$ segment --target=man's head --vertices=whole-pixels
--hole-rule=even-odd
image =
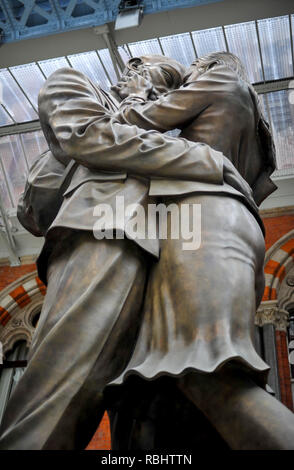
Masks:
[[[217,53],[212,53],[197,59],[192,63],[187,72],[183,80],[184,82],[188,82],[197,79],[201,75],[206,72],[210,69],[217,65],[224,65],[234,71],[238,75],[245,81],[249,83],[249,80],[244,66],[240,60],[237,56],[231,53],[227,52],[215,52]]]
[[[147,72],[154,87],[159,94],[164,93],[172,89],[178,88],[181,84],[186,71],[185,67],[174,59],[159,55],[147,55],[130,59],[126,65],[125,73],[132,71],[144,76],[144,72]]]
[[[124,87],[126,84],[125,78],[135,73],[145,78],[151,82],[153,86],[154,95],[153,100],[157,96],[170,90],[178,88],[182,83],[183,78],[186,72],[186,67],[185,67],[174,59],[159,55],[147,55],[145,56],[135,57],[129,60],[123,73],[124,79],[118,83],[120,87]],[[112,88],[117,91],[117,86]]]

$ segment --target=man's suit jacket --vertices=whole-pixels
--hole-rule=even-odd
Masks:
[[[110,204],[115,218],[117,196],[123,196],[125,205],[132,204],[139,204],[143,206],[147,215],[147,204],[156,202],[149,194],[149,178],[170,178],[176,183],[180,180],[207,182],[216,186],[223,184],[223,155],[206,145],[191,143],[183,139],[175,139],[155,131],[145,131],[135,126],[121,125],[113,115],[118,106],[110,97],[81,73],[72,69],[60,69],[49,77],[39,95],[39,115],[43,131],[51,150],[42,155],[31,168],[26,187],[18,208],[18,216],[23,225],[35,235],[44,236],[54,244],[54,233],[58,237],[61,229],[92,230],[96,219],[93,214],[94,207],[102,203]],[[55,214],[50,208],[50,195],[60,187],[67,166],[72,161],[77,163],[72,168],[64,191],[59,194],[60,206]],[[155,256],[159,257],[159,241],[147,238],[135,240],[141,247]],[[42,259],[47,258],[50,251],[45,242]],[[156,224],[155,216],[148,224]],[[46,275],[41,274],[44,281]]]
[[[256,95],[252,88],[232,70],[224,65],[216,65],[193,81],[193,73],[185,84],[178,89],[161,96],[155,101],[145,101],[140,98],[128,98],[122,103],[118,117],[121,123],[135,124],[144,129],[155,129],[163,132],[176,128],[182,129],[180,136],[195,142],[203,142],[220,151],[231,161],[252,189],[255,202],[259,204],[277,188],[270,178],[271,173],[276,169],[274,145],[268,127],[261,114]],[[185,191],[199,190],[199,184],[185,184]],[[161,194],[163,182],[160,187],[151,187],[152,194]],[[230,187],[226,191],[230,192]]]

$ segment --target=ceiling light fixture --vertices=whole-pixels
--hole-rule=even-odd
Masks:
[[[143,15],[143,8],[142,0],[121,0],[118,8],[119,12],[115,24],[115,30],[119,30],[139,26],[141,22]]]

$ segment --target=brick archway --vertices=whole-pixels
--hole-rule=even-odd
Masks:
[[[21,277],[1,291],[0,298],[0,340],[3,345],[3,350],[4,354],[13,347],[16,342],[20,340],[25,340],[29,348],[34,329],[32,322],[34,315],[41,309],[46,291],[46,287],[39,279],[36,271]]]
[[[282,237],[267,251],[265,259],[265,290],[264,292],[263,301],[274,300],[278,299],[278,295],[282,281],[293,266],[294,258],[294,230],[292,230]]]

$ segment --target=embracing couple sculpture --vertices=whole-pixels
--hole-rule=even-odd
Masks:
[[[275,168],[274,146],[255,93],[238,58],[230,53],[216,53],[197,60],[187,69],[174,60],[160,56],[147,56],[131,59],[126,66],[125,75],[109,95],[77,70],[65,68],[56,71],[48,78],[39,95],[39,117],[49,150],[38,158],[32,167],[18,209],[19,220],[35,236],[45,236],[45,244],[38,260],[39,277],[47,284],[47,293],[31,348],[28,366],[10,401],[2,424],[1,449],[84,449],[107,408],[110,415],[114,448],[147,449],[177,444],[162,438],[170,433],[168,418],[177,412],[192,435],[201,434],[202,424],[226,446],[235,449],[294,449],[294,414],[264,390],[269,367],[256,353],[253,343],[254,315],[263,295],[264,228],[256,207],[276,189],[270,177]],[[173,239],[169,225],[166,239],[137,237],[113,223],[114,239],[93,236],[95,206],[107,203],[115,214],[118,195],[134,209],[127,216],[133,218],[139,205],[147,210],[149,204],[201,205],[201,244],[198,250],[183,251],[181,238]],[[164,132],[177,128],[181,130],[180,137],[172,137]],[[154,214],[147,222],[157,228],[157,220]]]

